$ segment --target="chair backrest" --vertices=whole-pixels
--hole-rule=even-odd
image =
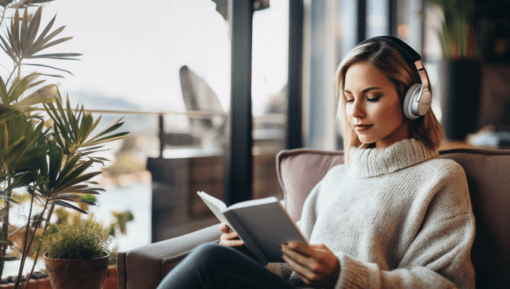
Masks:
[[[454,160],[462,166],[466,173],[476,221],[476,233],[472,253],[472,259],[476,272],[476,283],[478,288],[510,288],[510,150],[460,149],[440,151],[440,157]],[[344,162],[344,155],[342,151],[335,152],[306,149],[281,151],[277,156],[277,168],[278,178],[284,194],[285,206],[290,216],[295,220],[300,220],[302,207],[306,198],[312,189],[325,175],[329,169]]]

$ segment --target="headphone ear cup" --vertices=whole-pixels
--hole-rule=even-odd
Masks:
[[[419,115],[415,115],[412,111],[412,106],[413,100],[414,102],[418,96],[419,98],[419,93],[421,90],[421,84],[418,83],[411,86],[406,93],[404,100],[403,107],[403,111],[406,118],[413,120],[418,118],[421,116]]]

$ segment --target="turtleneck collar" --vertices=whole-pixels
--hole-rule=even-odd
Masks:
[[[354,177],[361,178],[367,178],[389,173],[417,164],[438,156],[438,151],[431,151],[420,141],[412,138],[399,141],[393,144],[388,147],[379,149],[375,148],[367,148],[368,144],[363,144],[359,147],[352,147],[350,150],[350,161],[346,166],[348,174]]]

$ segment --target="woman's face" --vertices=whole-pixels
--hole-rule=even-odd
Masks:
[[[383,148],[403,139],[409,138],[409,133],[405,122],[403,113],[396,89],[393,83],[388,79],[377,69],[370,64],[365,62],[361,62],[350,66],[346,72],[344,87],[344,96],[346,99],[346,115],[351,126],[362,143],[375,143],[377,148]]]

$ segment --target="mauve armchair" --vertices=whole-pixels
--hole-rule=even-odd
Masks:
[[[510,288],[510,150],[460,149],[440,151],[440,158],[453,159],[463,166],[467,176],[476,222],[476,233],[472,254],[472,258],[476,272],[476,288]],[[118,289],[155,289],[164,276],[190,252],[197,246],[205,242],[219,242],[220,233],[218,224],[179,237],[144,246],[127,252],[119,252],[118,257]],[[344,159],[343,151],[334,152],[304,149],[281,151],[276,158],[278,178],[283,191],[286,210],[294,220],[299,220],[303,203],[311,189],[319,182],[331,167],[343,163]]]

